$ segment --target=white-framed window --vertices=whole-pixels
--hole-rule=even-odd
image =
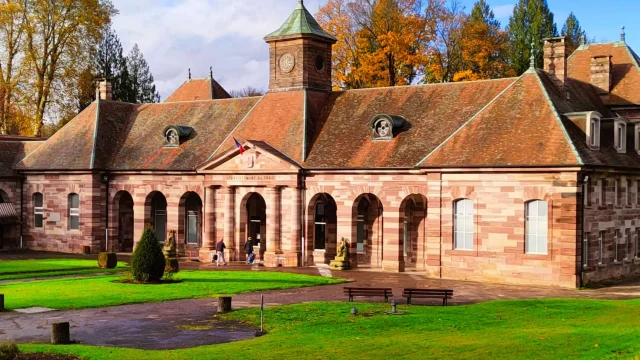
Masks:
[[[619,234],[619,230],[615,230],[614,233],[614,260],[616,263],[619,262],[619,250],[618,252],[619,245],[619,241],[620,237]]]
[[[315,209],[315,226],[314,249],[317,251],[324,251],[326,248],[326,229],[327,225],[326,212],[326,205],[322,202],[317,202]]]
[[[526,203],[526,214],[525,235],[526,233],[525,250],[527,254],[541,254],[546,255],[548,252],[548,204],[546,201],[537,200]]]
[[[583,239],[582,250],[582,259],[583,267],[588,267],[589,256],[588,249],[588,244],[589,238],[590,233],[586,232],[588,233],[584,233]]]
[[[80,208],[79,195],[74,193],[68,195],[68,220],[69,218],[68,228],[71,230],[78,230],[79,228]]]
[[[590,147],[595,150],[599,149],[600,145],[600,118],[592,115],[590,119],[587,136],[587,142]]]
[[[614,146],[617,151],[621,153],[625,153],[626,151],[627,126],[625,120],[614,120]]]
[[[462,199],[454,202],[454,249],[459,250],[474,250],[474,205],[472,200],[468,199]]]
[[[599,205],[601,206],[605,206],[606,204],[606,198],[607,184],[607,180],[605,179],[601,179],[599,185]]]
[[[603,264],[603,244],[605,233],[604,231],[600,231],[599,233],[598,242],[599,247],[598,254],[598,262],[600,265]]]
[[[44,210],[43,193],[33,193],[34,219],[34,228],[44,228]]]

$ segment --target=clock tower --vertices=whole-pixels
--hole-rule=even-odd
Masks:
[[[327,92],[332,91],[331,72],[332,45],[336,43],[337,39],[323,30],[317,22],[305,7],[302,0],[298,0],[298,6],[282,26],[276,31],[265,37],[265,41],[269,44],[270,58],[270,73],[269,92],[292,91],[306,89]]]

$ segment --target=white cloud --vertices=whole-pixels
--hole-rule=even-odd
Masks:
[[[162,98],[165,98],[187,78],[187,69],[191,68],[194,77],[204,77],[208,75],[209,67],[213,66],[214,76],[227,90],[240,89],[249,85],[259,88],[267,89],[268,83],[268,48],[263,39],[265,35],[275,30],[286,20],[297,4],[295,0],[113,0],[114,4],[120,13],[114,19],[114,28],[120,38],[126,53],[130,50],[134,43],[138,44],[149,64]],[[320,0],[307,0],[305,4],[312,13],[318,10]]]
[[[492,9],[496,18],[502,22],[504,22],[504,20],[508,20],[511,15],[513,14],[513,10],[515,6],[515,4],[504,4],[506,5],[501,5],[493,7]]]

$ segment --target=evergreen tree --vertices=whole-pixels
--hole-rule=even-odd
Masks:
[[[127,64],[131,86],[132,95],[135,103],[151,103],[160,102],[160,96],[156,89],[153,76],[150,71],[148,64],[141,53],[137,44],[136,43],[127,57]]]
[[[532,43],[535,54],[536,62],[536,67],[541,67],[543,60],[542,41],[544,38],[557,36],[557,28],[554,22],[554,14],[550,11],[546,0],[519,0],[518,4],[514,8],[513,14],[509,20],[509,24],[507,28],[510,40],[510,59],[511,65],[519,75],[529,69]]]
[[[578,20],[572,11],[566,20],[564,25],[561,31],[561,35],[566,37],[567,55],[568,55],[574,52],[580,44],[582,36],[584,37],[586,43],[586,32],[582,29]]]
[[[123,55],[123,51],[122,46],[118,37],[114,30],[109,27],[98,47],[98,55],[96,58],[96,78],[104,78],[110,81],[112,85],[112,95],[114,100],[127,102],[131,102],[131,89],[126,59]]]

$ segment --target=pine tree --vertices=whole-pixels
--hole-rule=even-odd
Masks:
[[[133,98],[135,103],[151,103],[160,102],[160,96],[156,89],[153,76],[150,71],[148,64],[141,53],[137,44],[136,43],[127,57],[127,66],[130,74],[129,78],[131,83],[131,89]]]
[[[572,11],[566,20],[564,25],[561,31],[561,35],[566,37],[567,54],[570,54],[574,52],[580,44],[582,36],[585,40],[586,43],[586,32],[582,29],[578,20]]]
[[[106,32],[104,37],[98,47],[98,54],[95,65],[97,73],[96,78],[104,78],[110,81],[112,85],[112,95],[114,100],[128,102],[132,102],[130,81],[128,72],[126,59],[123,55],[123,50],[119,38],[113,29],[109,28]]]
[[[510,18],[507,30],[510,40],[510,61],[511,65],[519,75],[529,69],[532,43],[535,54],[536,62],[536,67],[541,67],[543,59],[542,42],[544,38],[557,36],[557,28],[554,22],[554,14],[550,11],[546,0],[520,0],[514,8],[513,14]]]

